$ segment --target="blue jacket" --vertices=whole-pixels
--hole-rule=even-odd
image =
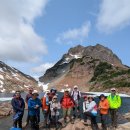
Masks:
[[[35,100],[31,98],[30,98],[28,102],[28,108],[30,117],[31,116],[39,115],[40,113],[40,107],[42,106],[41,101],[39,98],[36,98]],[[39,108],[37,109],[35,109],[36,105],[39,105]]]
[[[24,113],[25,104],[23,98],[16,99],[18,98],[13,98],[11,102],[14,112],[18,113],[16,112],[20,112]]]

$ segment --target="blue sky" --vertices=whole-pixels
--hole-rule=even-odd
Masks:
[[[130,39],[130,0],[67,0],[39,0],[35,1],[27,0],[26,3],[22,0],[18,3],[17,0],[12,0],[12,3],[9,3],[9,0],[5,0],[1,5],[0,12],[1,21],[0,22],[0,29],[2,30],[0,34],[0,44],[2,47],[0,50],[0,59],[6,63],[24,72],[33,76],[39,76],[43,74],[47,68],[51,67],[55,63],[61,58],[63,54],[67,52],[69,48],[80,44],[84,46],[93,45],[99,43],[113,50],[114,53],[117,54],[124,64],[130,66],[130,61],[129,59],[130,55],[129,51],[130,45],[129,43]]]

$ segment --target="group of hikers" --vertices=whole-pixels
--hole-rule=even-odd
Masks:
[[[77,118],[81,119],[81,115],[83,115],[84,125],[88,125],[88,119],[89,121],[90,119],[91,123],[92,130],[98,130],[97,117],[98,111],[101,117],[102,130],[107,130],[108,124],[108,114],[110,113],[111,117],[111,121],[112,127],[116,128],[117,126],[117,112],[121,105],[121,99],[119,95],[117,93],[115,88],[111,88],[111,94],[107,97],[104,96],[106,95],[101,94],[99,98],[100,99],[99,103],[96,103],[93,95],[82,95],[80,91],[78,90],[78,86],[74,86],[73,91],[72,89],[71,93],[69,88],[65,88],[63,97],[60,100],[55,87],[50,90],[46,90],[44,95],[40,100],[39,97],[39,93],[31,87],[29,88],[29,92],[26,96],[26,98],[24,103],[24,99],[21,96],[20,91],[16,91],[13,98],[11,102],[14,111],[13,118],[13,127],[16,128],[21,128],[22,130],[22,120],[24,113],[25,106],[25,102],[28,105],[27,124],[28,125],[30,124],[32,130],[39,130],[40,114],[40,108],[42,108],[42,110],[44,118],[44,124],[45,128],[49,128],[50,124],[54,124],[56,128],[57,129],[58,129],[58,125],[59,117],[61,117],[61,113],[62,113],[64,121],[62,126],[64,127],[68,124],[68,119],[73,125],[76,118]],[[85,101],[81,102],[82,98]]]

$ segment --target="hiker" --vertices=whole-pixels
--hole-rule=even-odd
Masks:
[[[85,94],[85,96],[83,96],[84,100],[83,105],[83,113],[84,113],[85,113],[88,108],[89,104],[88,98]],[[84,116],[84,124],[87,124],[87,120],[86,116]],[[84,115],[86,114],[83,114]]]
[[[49,116],[50,108],[49,99],[50,91],[48,90],[47,89],[44,95],[41,99],[42,105],[42,110],[44,118],[44,123],[46,128],[48,128],[50,123]]]
[[[100,100],[98,110],[99,108],[101,119],[102,129],[105,130],[107,130],[108,120],[107,122],[108,116],[109,105],[108,98],[107,100],[104,94],[101,94],[99,98]]]
[[[28,100],[33,97],[32,96],[33,89],[34,88],[30,87],[29,86],[28,93],[26,96],[25,100],[27,105],[28,105]],[[26,122],[27,124],[26,125],[30,124],[29,123],[29,109],[28,112]]]
[[[80,110],[79,105],[81,96],[81,92],[78,90],[78,86],[76,85],[75,84],[73,91],[72,90],[71,95],[73,99],[75,102],[75,106],[73,108],[73,117],[76,118],[76,112],[79,118],[80,116]]]
[[[59,113],[60,115],[59,111],[61,108],[60,102],[58,102],[58,97],[55,95],[50,103],[51,116],[52,122],[52,123],[56,124],[55,125],[57,129],[58,127]]]
[[[52,101],[54,95],[55,96],[57,92],[58,91],[54,88],[52,88],[50,91],[49,97],[49,101]]]
[[[73,98],[70,96],[69,89],[65,89],[64,92],[64,94],[60,102],[61,104],[61,106],[63,110],[63,115],[64,121],[64,125],[65,127],[67,122],[66,121],[66,120],[68,116],[72,124],[74,124],[74,121],[73,121],[71,113],[75,103],[74,102]]]
[[[25,104],[23,98],[22,99],[20,91],[16,91],[15,94],[15,95],[11,102],[13,109],[13,114],[14,112],[13,117],[13,126],[14,128],[18,128],[18,127],[22,129],[22,120],[24,112]]]
[[[41,103],[40,99],[38,97],[39,95],[37,90],[34,90],[32,93],[32,98],[29,99],[28,104],[29,116],[31,124],[31,129],[34,130],[39,130],[40,115],[40,111]]]
[[[98,130],[98,127],[96,119],[97,115],[97,105],[95,101],[94,102],[94,97],[91,95],[89,95],[88,98],[89,104],[87,109],[86,111],[85,109],[84,116],[87,116],[85,117],[86,119],[90,118],[91,122],[91,124],[92,130]]]
[[[118,110],[121,106],[121,98],[117,93],[116,89],[114,88],[112,88],[111,91],[111,93],[107,98],[109,102],[110,108],[110,112],[112,123],[112,127],[117,128],[117,121],[118,115],[117,114]]]

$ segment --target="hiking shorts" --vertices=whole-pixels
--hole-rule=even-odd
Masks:
[[[68,115],[70,117],[71,116],[72,108],[63,108],[63,116],[65,119]]]

